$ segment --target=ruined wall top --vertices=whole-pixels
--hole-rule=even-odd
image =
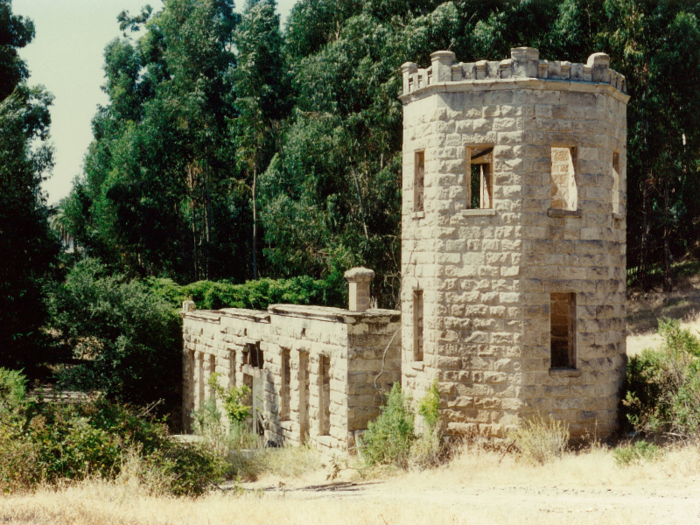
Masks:
[[[431,54],[431,66],[421,70],[415,63],[407,62],[402,65],[403,79],[403,90],[401,98],[405,103],[416,95],[438,91],[458,91],[482,84],[494,85],[500,82],[509,83],[516,81],[553,81],[581,86],[606,84],[623,95],[626,101],[627,86],[625,76],[609,68],[610,58],[606,53],[595,53],[590,56],[586,64],[563,61],[554,61],[540,60],[538,49],[525,47],[511,49],[511,58],[498,61],[489,61],[483,60],[470,63],[456,63],[455,54],[450,51],[438,51]]]

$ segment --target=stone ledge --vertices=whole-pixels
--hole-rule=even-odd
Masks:
[[[552,377],[564,378],[569,377],[571,378],[580,377],[582,372],[578,369],[562,368],[551,368],[549,371],[549,376]]]
[[[215,324],[221,324],[221,315],[219,311],[196,310],[184,313],[183,318],[192,320],[197,321],[202,321]]]
[[[412,215],[412,219],[417,220],[426,218],[425,217],[425,213],[424,211],[420,211],[418,212],[413,212]]]
[[[615,220],[623,220],[624,218],[625,217],[621,214],[616,213],[612,213],[612,218]]]
[[[424,361],[415,361],[411,362],[411,368],[415,370],[424,370]]]
[[[582,217],[582,210],[572,210],[552,209],[548,209],[547,214],[550,217],[555,217],[559,218],[563,217],[565,218],[569,217],[576,218]]]
[[[491,208],[487,209],[467,209],[461,210],[461,215],[466,217],[473,216],[496,216],[496,210]]]

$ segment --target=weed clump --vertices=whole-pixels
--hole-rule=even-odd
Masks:
[[[528,462],[536,464],[544,464],[562,456],[566,450],[570,436],[567,423],[550,418],[546,419],[540,415],[538,415],[530,419],[525,420],[515,429],[509,432],[508,436],[514,443],[521,458]]]
[[[613,457],[617,466],[624,467],[644,461],[653,461],[659,458],[661,454],[661,449],[655,444],[640,440],[631,445],[618,447],[613,450]]]

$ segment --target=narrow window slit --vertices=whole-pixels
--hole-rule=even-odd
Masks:
[[[466,205],[467,209],[493,209],[493,146],[488,145],[486,146],[467,146],[466,151]]]
[[[551,368],[557,368],[576,369],[576,364],[575,348],[576,338],[576,298],[574,293],[551,293],[550,310],[551,352]]]

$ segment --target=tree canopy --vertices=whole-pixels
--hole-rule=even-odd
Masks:
[[[94,140],[86,156],[84,171],[63,206],[71,229],[85,250],[130,275],[169,277],[181,282],[226,278],[238,283],[259,276],[278,278],[304,275],[341,282],[342,271],[362,263],[378,272],[375,291],[383,306],[396,306],[400,276],[401,135],[400,64],[409,60],[427,66],[431,51],[451,48],[462,61],[507,58],[510,48],[525,45],[539,48],[541,56],[581,63],[595,50],[610,53],[613,67],[627,76],[631,99],[629,107],[628,202],[629,266],[639,268],[642,285],[650,273],[661,268],[668,278],[673,261],[698,249],[700,208],[695,198],[700,125],[693,116],[699,100],[694,80],[698,74],[698,5],[667,1],[601,0],[438,1],[388,0],[301,0],[295,5],[282,32],[274,0],[248,0],[239,16],[229,0],[167,0],[159,12],[146,8],[138,15],[120,14],[121,29],[143,28],[142,36],[112,41],[105,51],[105,88],[110,100],[93,119]]]

